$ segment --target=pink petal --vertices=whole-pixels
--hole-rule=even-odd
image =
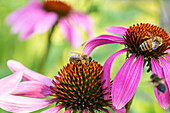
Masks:
[[[170,55],[164,55],[164,56],[170,63]]]
[[[18,19],[18,21],[20,20],[21,22],[24,21],[24,24],[20,24],[19,29],[20,35],[20,39],[23,40],[27,38],[28,36],[32,35],[32,34],[35,30],[36,25],[40,22],[40,19],[44,18],[48,15],[47,14],[44,10],[39,8],[40,9],[35,9],[31,10],[28,12],[26,12],[25,18],[22,20]],[[12,25],[15,26],[13,27],[18,26],[17,22],[16,25]]]
[[[51,89],[44,84],[40,82],[34,81],[24,81],[26,82],[21,82],[15,90],[15,91],[12,92],[13,95],[21,95],[31,97],[44,97],[49,95],[52,94],[51,91]]]
[[[107,59],[104,65],[102,71],[103,69],[103,73],[101,77],[101,81],[102,83],[105,79],[106,81],[102,87],[103,87],[103,89],[107,87],[109,88],[105,91],[108,92],[110,94],[110,78],[111,68],[114,61],[117,57],[119,55],[126,51],[130,50],[128,49],[123,49],[119,51],[114,54]],[[104,95],[106,96],[104,97],[106,101],[108,99],[110,95]]]
[[[106,31],[111,33],[120,35],[124,35],[127,30],[127,28],[118,26],[116,27],[110,27],[106,28]]]
[[[15,14],[18,16],[13,23],[12,30],[11,28],[12,33],[16,33],[19,32],[20,34],[20,39],[22,40],[27,39],[28,36],[32,35],[35,29],[34,28],[37,22],[39,22],[40,19],[44,17],[46,12],[43,9],[41,5],[41,3],[33,1],[32,0],[31,5],[26,6],[24,9],[20,9],[23,10],[23,13],[21,13]],[[19,14],[21,15],[18,15]]]
[[[87,42],[87,43],[84,48],[83,50],[83,54],[85,54],[90,55],[90,54],[93,50],[95,48],[98,46],[106,44],[117,43],[124,43],[124,39],[120,37],[111,35],[101,35],[88,41]]]
[[[91,18],[87,15],[83,13],[79,13],[76,12],[72,13],[71,13],[69,17],[72,22],[76,25],[78,25],[84,30],[88,33],[89,38],[92,38],[94,36],[93,23]]]
[[[159,57],[159,59],[161,62],[165,76],[166,79],[167,77],[167,83],[169,88],[170,88],[170,80],[169,81],[168,79],[170,79],[170,67],[170,63],[163,58],[164,57]]]
[[[60,105],[53,107],[42,112],[40,113],[57,113],[64,107],[61,103]]]
[[[108,106],[111,108],[116,112],[114,113],[126,113],[126,108],[124,107],[121,109],[117,109],[113,106]],[[109,113],[111,113],[110,111]]]
[[[168,53],[170,53],[170,49],[169,49],[165,51]]]
[[[159,97],[157,89],[155,86],[154,89],[155,95],[159,103],[163,109],[168,109],[169,105],[170,95],[168,87],[167,90],[164,94],[162,93],[161,92]],[[163,68],[161,66],[157,60],[152,58],[151,61],[152,68],[152,72],[153,74],[157,74],[160,78],[164,78]],[[166,87],[167,85],[167,83],[165,82]]]
[[[43,83],[44,84],[48,86],[52,86],[53,84],[52,83],[52,79],[49,78],[43,75],[33,71],[29,69],[19,62],[13,60],[9,60],[7,63],[8,66],[11,70],[12,71],[14,72],[19,71],[21,70],[23,73],[23,80],[28,81],[38,81]]]
[[[30,98],[17,96],[7,95],[3,95],[5,96],[0,96],[0,108],[4,109],[4,110],[12,112],[15,112],[20,113],[18,112],[26,113],[38,110],[47,106],[53,103],[54,101],[54,99],[40,99]]]
[[[19,71],[20,72],[17,72],[11,75],[4,78],[0,79],[0,87],[1,85],[0,90],[0,97],[2,95],[9,94],[14,90],[15,90],[22,78],[23,74],[23,73]]]
[[[55,23],[57,19],[57,15],[55,13],[49,12],[48,12],[45,17],[40,20],[39,21],[35,27],[35,32],[38,33],[43,33],[47,31],[51,28],[52,28],[52,27]]]
[[[76,26],[72,24],[68,19],[67,17],[66,19],[64,18],[59,21],[59,25],[63,34],[67,40],[74,48],[78,48],[81,47],[82,39],[82,37],[80,31],[75,27]]]
[[[117,109],[120,109],[124,107],[130,100],[133,96],[136,91],[138,85],[142,74],[143,68],[144,58],[143,56],[139,56],[133,65],[132,64],[135,56],[134,54],[130,56],[128,60],[127,60],[119,71],[114,79],[112,86],[112,90],[111,90],[113,106]]]
[[[19,17],[20,19],[21,15],[24,15],[26,11],[27,13],[28,10],[32,10],[30,9],[40,7],[40,2],[37,0],[31,0],[26,6],[15,11],[8,15],[8,16],[6,20],[7,23],[10,24],[11,24],[15,23],[18,19]]]

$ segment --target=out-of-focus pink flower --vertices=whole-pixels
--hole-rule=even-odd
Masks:
[[[24,7],[15,11],[8,16],[7,19],[7,23],[11,25],[12,25],[11,33],[19,33],[19,36],[20,40],[25,40],[29,38],[33,33],[37,33],[38,34],[46,32],[47,32],[57,21],[66,39],[70,42],[72,46],[77,48],[81,45],[82,37],[80,32],[78,29],[78,27],[82,28],[87,33],[89,37],[92,37],[93,33],[93,27],[91,18],[87,15],[83,13],[78,12],[74,10],[68,5],[65,3],[61,1],[55,0],[46,0],[42,2],[38,0],[30,0],[30,2]]]
[[[106,83],[109,87],[110,81],[110,76],[111,68],[112,64],[117,57],[118,56],[124,52],[127,52],[127,55],[132,54],[130,56],[118,72],[114,79],[112,86],[111,93],[113,105],[116,109],[120,109],[126,105],[128,103],[135,93],[141,77],[143,69],[144,63],[148,63],[149,71],[152,69],[152,73],[154,74],[158,74],[159,77],[164,78],[170,78],[170,64],[168,60],[170,61],[170,39],[166,32],[162,29],[156,26],[149,24],[144,24],[140,24],[134,25],[128,28],[122,27],[112,27],[106,28],[106,31],[111,32],[109,33],[117,34],[117,36],[111,35],[101,35],[95,38],[88,41],[84,48],[83,53],[88,55],[98,46],[106,44],[112,44],[117,43],[125,45],[125,48],[117,52],[108,58],[105,63],[103,67],[104,74],[103,80],[106,80]],[[167,86],[167,91],[159,96],[158,95],[157,89],[155,87],[155,94],[158,101],[162,108],[166,109],[169,107],[170,101],[170,81],[165,80],[166,88]],[[153,37],[157,36],[163,39],[163,43],[155,49],[152,49],[152,44],[156,44],[148,41],[148,40],[153,38]],[[139,46],[144,42],[146,43],[142,45],[145,48],[141,49]],[[145,49],[150,48],[148,50],[144,51],[142,50]],[[136,61],[134,63],[134,61],[136,57]],[[149,36],[152,35],[154,36]],[[151,44],[146,44],[149,43]]]
[[[53,112],[58,113],[62,108],[66,108],[66,109],[65,113],[70,113],[73,111],[79,111],[85,113],[91,112],[93,113],[96,111],[104,111],[108,113],[112,113],[110,111],[104,108],[102,108],[108,106],[111,108],[117,113],[124,113],[126,112],[125,108],[118,110],[115,109],[110,102],[111,100],[110,98],[108,99],[103,98],[108,95],[109,95],[106,91],[107,88],[103,89],[102,90],[102,85],[105,84],[105,81],[101,82],[102,66],[95,62],[94,61],[88,65],[89,66],[83,67],[86,65],[74,65],[71,63],[69,64],[61,70],[60,71],[56,77],[55,75],[55,80],[53,80],[45,76],[35,72],[27,68],[22,64],[18,62],[13,60],[9,60],[7,63],[9,68],[15,73],[16,73],[21,70],[22,74],[22,78],[23,82],[20,82],[15,89],[16,90],[9,91],[11,95],[7,98],[2,99],[5,101],[2,106],[0,102],[0,106],[1,108],[11,112],[31,112],[40,109],[49,105],[55,102],[60,103],[55,106],[42,112],[43,113],[49,113]],[[48,99],[40,99],[40,97],[45,97],[50,95],[55,97],[56,98]],[[16,94],[17,95],[18,95],[16,99],[18,99],[19,100],[12,99],[12,96]],[[20,97],[19,95],[25,96],[27,97]]]
[[[5,109],[3,110],[18,112],[22,109],[24,108],[28,110],[25,110],[25,112],[28,112],[32,110],[36,110],[47,106],[51,103],[50,102],[52,103],[52,100],[50,99],[37,99],[24,97],[14,96],[13,97],[12,92],[14,92],[17,88],[20,83],[21,80],[23,76],[23,72],[21,71],[16,71],[15,73],[4,78],[0,79],[0,86],[1,84],[0,91],[0,108]]]

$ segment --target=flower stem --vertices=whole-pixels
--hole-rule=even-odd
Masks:
[[[126,111],[126,113],[129,113],[131,105],[133,101],[133,99],[135,95],[134,95],[129,102],[125,105]]]
[[[47,47],[43,57],[40,63],[38,70],[40,72],[42,72],[43,69],[47,60],[48,56],[51,46],[51,41],[52,35],[57,24],[58,24],[58,19],[51,29],[48,36]]]

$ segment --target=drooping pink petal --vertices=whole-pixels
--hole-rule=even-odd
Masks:
[[[15,90],[22,78],[23,74],[20,70],[19,72],[17,72],[11,75],[4,78],[0,79],[0,97],[2,95],[9,94],[13,91]]]
[[[82,29],[86,31],[90,39],[91,38],[94,36],[93,23],[91,18],[87,15],[83,13],[74,12],[70,14],[69,17],[72,22],[76,25],[79,25]]]
[[[44,18],[41,19],[43,20],[38,20],[40,21],[36,24],[35,28],[35,32],[38,33],[43,33],[47,31],[51,28],[52,28],[52,27],[55,23],[57,19],[57,15],[56,14],[52,12],[48,12]]]
[[[7,95],[2,95],[4,96],[0,96],[0,108],[4,109],[4,110],[12,112],[15,112],[20,113],[18,112],[26,113],[38,110],[47,106],[53,103],[54,101],[54,99],[39,99],[24,97],[17,96]]]
[[[52,86],[53,84],[52,83],[52,79],[49,78],[43,75],[33,71],[29,69],[19,62],[13,60],[9,60],[7,63],[8,67],[12,70],[11,71],[15,72],[18,71],[22,71],[23,73],[23,80],[28,81],[37,81],[41,82],[46,85],[48,86]]]
[[[115,26],[117,27],[110,27],[106,28],[106,31],[111,33],[120,35],[124,35],[127,30],[127,28],[119,26]]]
[[[42,9],[42,6],[40,2],[33,0],[35,1],[31,1],[30,4],[25,7],[26,8],[20,9],[24,11],[22,12],[23,11],[19,11],[23,13],[21,13],[17,14],[16,12],[16,14],[17,16],[15,20],[13,20],[13,22],[11,32],[14,33],[18,33],[18,31],[20,35],[19,36],[20,39],[23,40],[27,39],[27,37],[31,36],[33,33],[34,32],[36,23],[39,22],[40,19],[44,17],[46,12]]]
[[[87,43],[84,48],[83,50],[83,54],[85,54],[90,55],[90,54],[93,50],[95,48],[101,45],[115,43],[124,43],[124,39],[120,37],[111,35],[101,35],[88,41],[87,42]]]
[[[107,86],[108,87],[106,91],[107,92],[110,94],[110,78],[111,68],[114,61],[117,57],[118,56],[122,53],[129,50],[130,49],[125,49],[127,48],[123,49],[117,52],[108,58],[103,66],[103,70],[102,68],[103,72],[103,73],[101,77],[101,81],[102,83],[105,79],[107,81],[103,84],[102,88],[103,87],[104,90]],[[108,99],[110,95],[105,95],[104,98],[106,101]]]
[[[15,24],[14,22],[11,30],[12,33],[17,33],[22,31],[22,32],[26,31],[31,28],[34,23],[35,23],[34,20],[36,18],[34,18],[30,16],[35,16],[36,14],[36,12],[39,17],[41,14],[42,13],[37,13],[39,12],[42,10],[38,9],[38,10],[34,8],[32,9],[33,8],[29,9],[25,12],[24,13],[23,15],[17,15],[21,18],[18,18],[15,22]],[[32,25],[29,25],[30,24]]]
[[[78,30],[74,25],[73,26],[70,20],[69,22],[69,18],[62,18],[64,19],[60,19],[59,24],[60,27],[63,34],[70,44],[75,48],[79,48],[80,47],[82,42],[82,38],[81,34]]]
[[[25,21],[24,25],[20,27],[21,29],[19,30],[20,36],[19,38],[22,40],[28,39],[26,38],[30,36],[31,36],[35,30],[36,24],[39,23],[39,22],[41,18],[45,18],[47,15],[45,11],[40,8],[39,9],[35,9],[30,11],[26,13],[28,15],[25,15]],[[16,25],[17,26],[18,26],[17,22]],[[23,27],[24,26],[26,27]]]
[[[53,107],[42,112],[40,113],[57,113],[64,107],[61,103],[60,105]]]
[[[114,79],[112,86],[112,88],[111,92],[113,105],[116,109],[120,109],[124,107],[130,100],[133,96],[134,95],[140,80],[142,74],[143,68],[144,58],[143,56],[139,56],[133,65],[132,64],[135,56],[134,54],[130,56],[128,60],[127,60],[119,71]]]
[[[156,87],[154,87],[154,89],[155,95],[159,103],[163,109],[168,109],[169,105],[170,95],[168,87],[167,90],[164,94],[160,92],[160,95],[158,95],[158,91]],[[164,78],[165,77],[164,74],[163,69],[157,60],[152,58],[151,60],[152,72],[153,74],[157,74],[160,78]],[[165,82],[166,87],[167,85],[166,80]]]
[[[14,95],[21,95],[29,97],[44,97],[49,95],[52,94],[51,89],[41,82],[33,81],[23,81],[25,82],[21,82],[18,86],[11,94]]]
[[[120,109],[117,109],[113,106],[108,106],[111,108],[116,112],[114,113],[126,113],[126,108],[124,107]],[[111,113],[113,112],[108,112]]]

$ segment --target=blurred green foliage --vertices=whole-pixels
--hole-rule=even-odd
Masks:
[[[90,0],[92,1],[86,0],[64,0],[67,2],[74,8],[81,11],[89,14],[93,18],[94,22],[94,28],[96,32],[96,36],[103,34],[110,34],[105,31],[105,27],[116,26],[123,26],[127,27],[137,23],[151,23],[160,26],[160,15],[161,11],[160,8],[163,1],[153,0]],[[9,59],[13,59],[18,61],[22,63],[29,68],[37,72],[38,67],[46,46],[47,37],[47,33],[36,36],[28,40],[23,42],[18,39],[18,34],[10,34],[10,26],[6,25],[5,20],[8,14],[17,9],[25,5],[29,0],[9,0],[11,1],[4,0],[0,0],[0,78],[4,77],[12,73],[7,67],[6,63]],[[53,37],[52,47],[44,69],[42,74],[43,74],[52,78],[57,74],[58,70],[68,63],[68,52],[82,52],[82,48],[75,50],[70,46],[68,42],[64,39],[58,29],[56,27]],[[156,99],[154,93],[152,84],[147,83],[150,74],[146,73],[146,67],[143,72],[143,75],[130,110],[130,113],[166,113],[170,112],[170,110],[165,111],[161,108]],[[98,47],[93,51],[91,55],[93,59],[97,61],[103,65],[107,58],[114,53],[119,50],[123,48],[123,46],[119,44],[109,44],[111,45],[106,45]],[[125,61],[126,54],[123,54],[117,58],[113,64],[112,69],[112,80],[116,74]],[[8,113],[5,111],[0,109],[0,113]],[[84,42],[87,38],[84,33]]]

